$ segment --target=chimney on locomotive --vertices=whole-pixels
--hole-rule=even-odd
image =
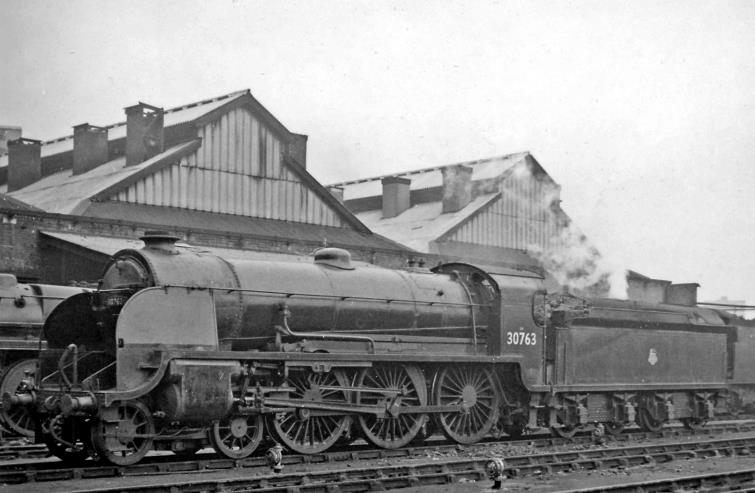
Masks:
[[[144,235],[139,238],[144,242],[145,248],[163,251],[167,253],[177,253],[175,246],[176,243],[180,238],[163,231],[145,231]]]

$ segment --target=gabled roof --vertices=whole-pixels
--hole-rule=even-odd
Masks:
[[[197,120],[201,118],[208,118],[216,111],[229,104],[238,103],[241,98],[247,97],[250,104],[256,105],[261,113],[275,126],[286,128],[253,97],[249,90],[243,90],[196,102],[187,104],[164,110],[164,128],[169,128]],[[42,142],[41,155],[43,159],[50,156],[73,151],[73,146],[73,134]],[[108,129],[108,140],[112,141],[126,137],[126,121],[102,126]],[[8,165],[7,154],[0,155],[0,168]]]
[[[469,218],[500,198],[500,193],[483,194],[474,199],[466,206],[458,211],[449,213],[442,213],[442,202],[438,201],[417,204],[397,216],[390,218],[382,218],[382,210],[372,210],[355,214],[361,221],[371,226],[372,231],[418,251],[429,252],[431,243],[455,229]]]
[[[373,231],[419,251],[430,252],[432,241],[442,241],[472,218],[501,199],[499,183],[513,174],[524,171],[554,186],[558,186],[528,151],[495,157],[422,169],[400,173],[336,183],[329,186],[342,188],[346,206]],[[452,213],[443,213],[443,169],[461,165],[472,168],[472,201],[460,210]],[[394,217],[382,218],[382,179],[394,177],[410,179],[411,207]]]
[[[157,172],[161,168],[174,162],[199,147],[199,140],[195,139],[172,147],[148,160],[132,166],[126,166],[124,155],[79,175],[72,175],[70,170],[61,171],[43,178],[20,190],[11,193],[13,198],[33,204],[43,210],[54,213],[78,215],[83,213],[97,196],[109,196],[143,176]]]
[[[201,143],[196,137],[196,131],[183,131],[211,123],[233,109],[244,107],[250,111],[284,142],[289,142],[293,134],[250,94],[249,89],[164,110],[165,143],[167,150],[140,164],[126,167],[125,158],[121,156],[80,175],[72,175],[73,135],[41,143],[43,178],[22,189],[11,192],[12,196],[49,212],[78,215],[83,214],[91,203],[106,200],[143,177],[154,173],[195,150]],[[289,156],[285,156],[283,162],[304,184],[339,215],[344,222],[363,233],[369,233],[369,229],[361,222],[302,166]],[[107,126],[109,143],[124,142],[126,137],[126,121]],[[0,157],[0,182],[7,174],[7,155]],[[0,184],[0,193],[7,191],[7,184]]]
[[[330,186],[343,188],[344,192],[344,197],[345,202],[370,197],[379,197],[382,193],[382,179],[392,177],[407,178],[411,180],[410,189],[412,191],[432,189],[442,187],[442,169],[462,165],[472,168],[472,182],[499,178],[511,172],[516,165],[528,162],[532,164],[534,173],[552,181],[545,171],[528,151],[516,153],[483,159],[426,168],[405,172],[347,181],[331,184]]]

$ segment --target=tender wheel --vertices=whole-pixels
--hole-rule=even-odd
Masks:
[[[231,459],[242,459],[248,457],[257,449],[263,438],[264,427],[262,415],[236,415],[213,423],[209,433],[212,446],[219,453]]]
[[[691,430],[697,430],[702,429],[706,425],[707,421],[703,419],[697,418],[682,418],[681,421],[684,427]]]
[[[435,405],[461,405],[462,411],[440,413],[436,415],[437,422],[446,437],[462,444],[469,444],[476,443],[487,435],[498,420],[500,400],[492,374],[488,370],[465,366],[452,366],[443,368],[437,376],[433,392],[433,400]]]
[[[638,410],[637,423],[642,429],[649,432],[659,432],[663,427],[664,422],[662,418],[654,414],[653,411],[645,407],[643,407]]]
[[[571,438],[576,434],[580,427],[575,408],[570,405],[563,405],[560,409],[556,410],[556,417],[557,425],[550,427],[551,433],[554,437]]]
[[[553,435],[563,438],[570,438],[574,437],[578,430],[578,427],[571,425],[565,425],[563,426],[555,426],[551,427],[551,431]]]
[[[59,415],[46,421],[43,425],[42,438],[50,453],[67,463],[72,464],[79,464],[89,457],[90,453],[88,440],[90,431],[90,423],[66,418],[62,415]]]
[[[281,443],[297,453],[308,454],[323,452],[333,445],[351,428],[352,417],[334,412],[299,408],[289,413],[280,413],[270,417],[271,431]],[[343,404],[351,401],[351,393],[337,388],[350,385],[344,371],[336,370],[328,373],[316,373],[309,371],[292,372],[287,381],[290,388],[289,397],[293,399],[324,404]]]
[[[387,417],[379,417],[373,414],[359,415],[359,422],[362,433],[367,440],[379,447],[390,449],[406,446],[415,438],[427,420],[427,414],[413,414],[401,412],[401,408],[412,406],[425,406],[427,402],[427,393],[424,375],[417,367],[404,365],[387,367],[374,367],[366,369],[361,375],[358,387],[365,389],[375,389],[375,391],[361,390],[357,393],[356,401],[361,405],[374,406],[387,410]],[[379,392],[384,390],[395,391],[395,393]]]
[[[18,361],[7,367],[0,378],[0,397],[6,393],[14,394],[25,377],[27,372],[33,375],[36,370],[36,361],[32,359]],[[0,409],[0,419],[5,426],[11,431],[27,437],[34,437],[34,425],[29,410],[26,406],[16,406],[9,410]]]
[[[615,437],[621,435],[625,427],[625,423],[615,422],[604,422],[603,424],[606,432]]]
[[[101,417],[92,425],[92,440],[94,447],[101,459],[118,466],[126,466],[134,464],[141,460],[152,447],[155,430],[154,423],[149,409],[139,401],[125,401],[116,403],[111,407],[103,411]]]

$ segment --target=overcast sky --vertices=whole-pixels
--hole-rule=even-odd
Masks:
[[[731,1],[459,2],[292,1],[0,1],[0,125],[22,125],[25,137],[45,140],[71,134],[71,126],[85,122],[99,125],[125,120],[122,108],[140,101],[170,107],[246,88],[291,130],[309,135],[308,168],[317,179],[326,183],[529,150],[562,188],[563,208],[613,263],[674,282],[700,282],[702,299],[726,296],[755,303],[755,1]]]

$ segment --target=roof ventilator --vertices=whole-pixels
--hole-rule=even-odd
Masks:
[[[125,108],[127,117],[126,162],[127,166],[138,164],[162,152],[164,144],[164,109],[141,102],[139,104]]]
[[[395,176],[386,177],[381,180],[382,186],[382,219],[396,217],[411,207],[410,198],[410,188],[411,180],[407,178]]]

